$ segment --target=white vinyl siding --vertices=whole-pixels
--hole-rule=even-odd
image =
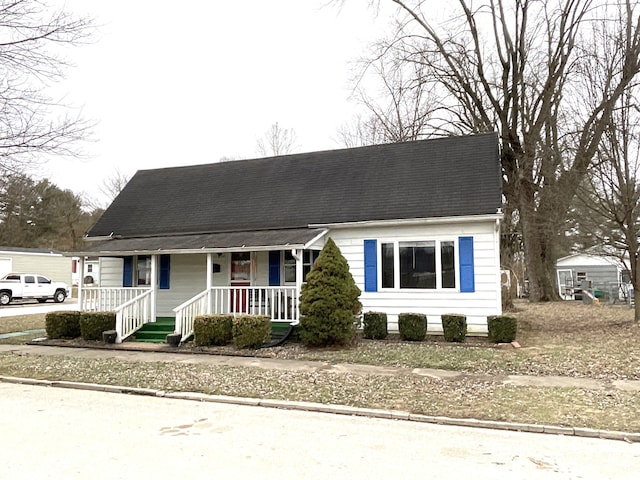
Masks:
[[[173,309],[206,289],[206,272],[207,258],[206,254],[201,255],[193,254],[187,255],[171,255],[170,266],[170,288],[166,290],[157,290],[157,308],[156,315],[160,317],[175,317]],[[213,275],[214,282],[223,276],[227,279],[225,285],[228,284],[228,271],[222,271]],[[218,259],[215,254],[213,259],[214,263],[218,263]]]
[[[458,313],[466,315],[470,334],[486,334],[486,316],[501,314],[501,305],[498,232],[494,221],[466,224],[410,226],[351,228],[342,228],[333,230],[328,234],[336,243],[347,260],[354,280],[362,292],[360,299],[363,305],[363,311],[379,311],[387,313],[390,331],[397,331],[397,317],[399,313],[408,312],[425,313],[428,319],[428,332],[437,333],[442,331],[441,314]],[[463,236],[473,237],[474,247],[475,292],[461,293],[459,289],[458,272],[456,276],[456,288],[418,289],[382,288],[382,264],[380,254],[380,245],[384,243],[435,241],[438,246],[442,242],[455,240]],[[364,292],[364,263],[363,244],[365,239],[375,239],[378,243],[378,292]],[[456,242],[456,272],[458,268]]]
[[[123,259],[119,257],[99,257],[99,264],[100,276],[99,285],[102,287],[122,287],[123,275]]]

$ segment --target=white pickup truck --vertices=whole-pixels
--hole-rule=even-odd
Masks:
[[[12,300],[29,299],[35,299],[41,303],[51,299],[58,303],[64,302],[70,293],[68,285],[61,282],[53,282],[49,279],[41,275],[33,274],[19,274],[11,273],[6,275],[0,281],[0,305],[8,305]]]

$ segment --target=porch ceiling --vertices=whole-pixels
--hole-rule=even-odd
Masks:
[[[130,238],[116,238],[99,242],[87,242],[86,249],[80,252],[73,252],[73,255],[94,255],[99,254],[103,256],[148,253],[195,253],[229,251],[258,250],[274,250],[294,248],[302,248],[314,239],[322,236],[327,230],[322,228],[316,229],[298,229],[272,230],[195,234],[189,235],[176,235]]]

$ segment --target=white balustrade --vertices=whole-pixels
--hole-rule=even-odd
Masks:
[[[88,287],[82,289],[82,296],[80,308],[81,311],[114,311],[120,306],[146,292],[151,292],[150,288],[126,287],[115,287],[111,288],[99,287]]]
[[[116,329],[117,335],[116,342],[119,343],[140,328],[144,324],[152,321],[151,314],[152,310],[151,305],[152,291],[149,289],[141,289],[144,291],[139,295],[126,302],[115,309],[116,315]]]
[[[230,287],[213,287],[200,293],[174,309],[176,316],[176,331],[182,334],[183,341],[193,333],[193,321],[196,316],[206,314],[227,314],[238,315],[242,314],[265,315],[270,317],[271,321],[294,322],[299,319],[296,287],[277,286],[273,287],[261,286],[248,286]]]

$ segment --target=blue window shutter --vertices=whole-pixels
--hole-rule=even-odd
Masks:
[[[459,237],[459,253],[460,275],[460,292],[475,292],[474,263],[473,237]]]
[[[316,250],[313,250],[311,254],[312,256],[311,261],[312,259],[312,267],[313,265],[317,259],[319,255],[320,251]]]
[[[269,286],[280,286],[280,265],[281,251],[269,251]]]
[[[123,287],[133,287],[133,256],[127,256],[123,258],[124,263],[123,264],[123,281],[122,283]]]
[[[160,269],[159,289],[170,289],[170,255],[166,254],[162,254],[164,255],[160,255],[160,266],[159,271]]]
[[[377,292],[377,240],[364,240],[364,274],[365,278],[364,285],[366,292]]]

